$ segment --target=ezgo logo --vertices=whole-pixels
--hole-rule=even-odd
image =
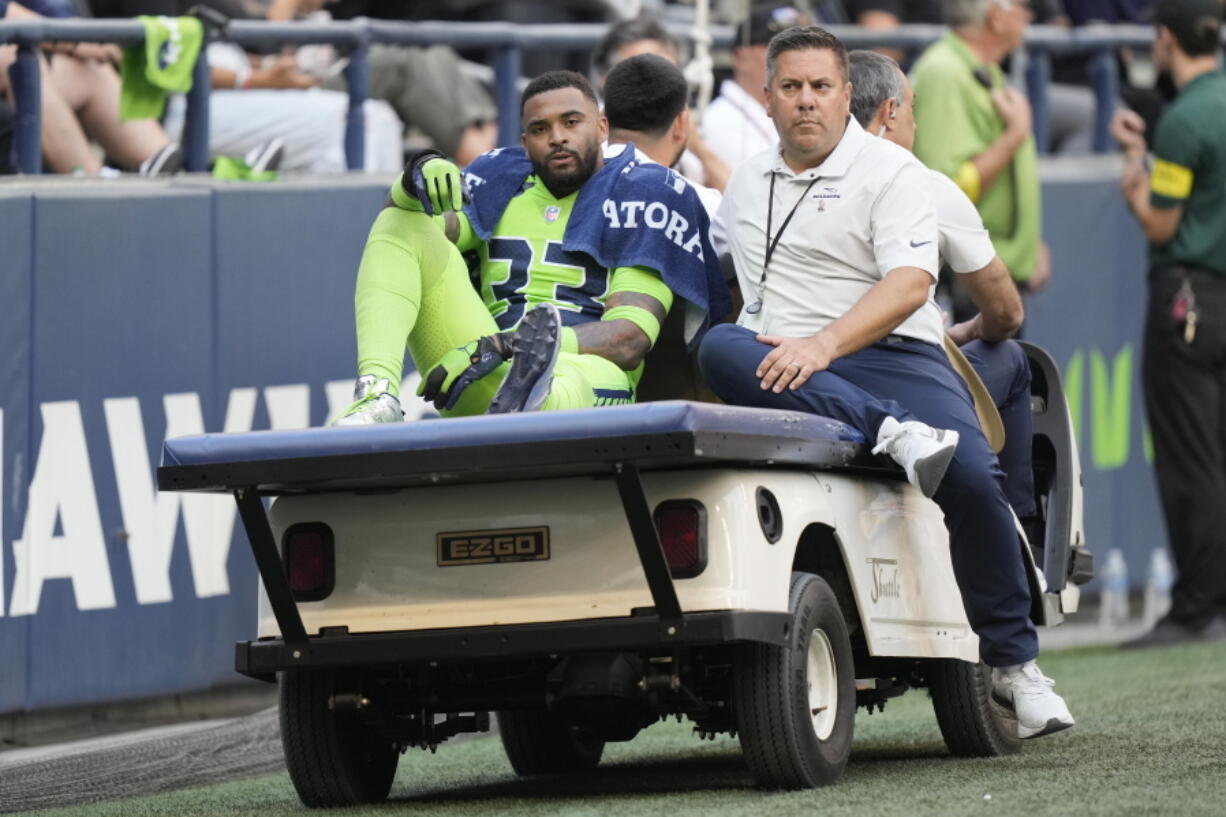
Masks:
[[[528,528],[451,532],[438,533],[437,538],[437,562],[439,566],[450,566],[540,560],[550,559],[549,528],[543,526]]]

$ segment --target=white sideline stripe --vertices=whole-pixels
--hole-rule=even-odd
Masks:
[[[44,745],[40,746],[0,751],[0,770],[31,762],[91,753],[107,749],[128,746],[146,741],[157,740],[184,735],[217,727],[230,722],[235,719],[211,719],[153,727],[99,737]]]

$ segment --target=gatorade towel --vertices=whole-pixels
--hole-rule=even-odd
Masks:
[[[121,66],[122,84],[120,107],[121,120],[158,118],[162,115],[167,93],[183,93],[191,89],[193,69],[202,45],[203,31],[200,21],[193,17],[137,17],[145,27],[145,44],[125,47]]]

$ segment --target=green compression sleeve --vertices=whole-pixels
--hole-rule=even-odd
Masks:
[[[661,326],[656,316],[646,309],[632,305],[620,305],[604,311],[601,321],[609,321],[621,319],[629,321],[639,327],[649,339],[650,346],[654,346],[659,334]]]

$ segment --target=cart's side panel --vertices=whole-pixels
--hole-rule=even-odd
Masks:
[[[950,559],[948,534],[940,508],[906,483],[858,479],[822,473],[816,478],[829,492],[835,531],[850,577],[870,655],[879,656],[955,657],[978,662],[978,640],[968,624]]]

